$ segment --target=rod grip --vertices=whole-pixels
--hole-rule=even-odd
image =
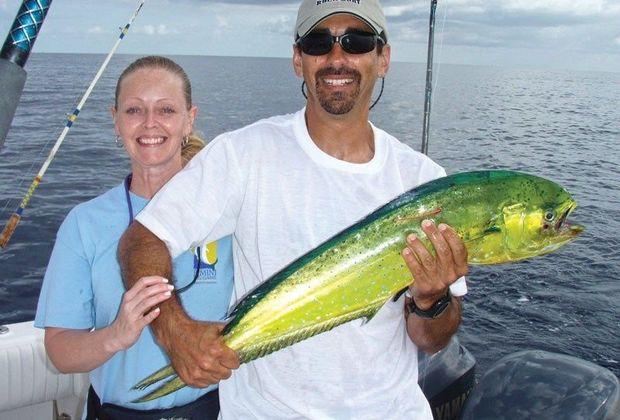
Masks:
[[[50,7],[52,0],[23,0],[21,7],[18,11],[12,26],[0,52],[0,57],[8,60],[22,67],[24,67],[36,40],[44,20]]]
[[[13,214],[8,221],[4,229],[0,235],[0,247],[5,248],[13,234],[19,223],[21,218],[17,213],[13,213]]]

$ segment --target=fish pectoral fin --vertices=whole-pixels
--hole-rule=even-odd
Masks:
[[[497,233],[501,232],[501,228],[497,226],[489,226],[483,233],[483,235],[493,233]]]
[[[489,236],[490,235],[500,234],[502,230],[500,226],[497,225],[497,218],[492,218],[488,223],[485,229],[477,234],[463,238],[464,244],[473,244],[481,239]]]
[[[397,216],[394,220],[395,223],[403,223],[420,220],[421,221],[425,219],[434,217],[442,212],[442,208],[438,208],[433,210],[414,215],[407,215],[405,216],[401,215]]]
[[[504,235],[501,227],[495,226],[488,226],[485,230],[478,234],[470,237],[463,241],[468,251],[468,264],[488,264],[495,260],[499,255],[503,253],[503,239]]]
[[[463,241],[468,249],[470,246],[474,246],[478,243],[488,239],[493,236],[501,235],[501,228],[497,227],[490,227],[486,229],[480,234],[475,236],[469,237]]]

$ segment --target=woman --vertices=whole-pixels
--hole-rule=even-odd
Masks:
[[[142,281],[125,293],[116,256],[118,240],[133,218],[153,196],[205,143],[191,133],[197,110],[192,104],[190,82],[182,68],[168,58],[151,56],[139,59],[126,68],[117,82],[115,104],[111,110],[118,142],[122,142],[131,160],[131,173],[123,183],[92,200],[74,207],[61,225],[45,276],[34,325],[45,329],[45,345],[50,359],[62,373],[90,371],[91,387],[88,406],[88,418],[121,418],[141,419],[178,417],[191,418],[192,410],[201,412],[200,418],[216,418],[219,410],[216,388],[198,389],[187,387],[175,393],[148,403],[136,404],[130,403],[145,392],[130,390],[134,384],[169,362],[164,353],[157,345],[149,328],[144,328],[160,314],[157,305],[170,297],[174,286],[178,293],[189,285],[192,291],[180,295],[181,301],[189,315],[198,320],[221,320],[225,317],[232,290],[232,266],[230,237],[196,249],[196,256],[188,252],[174,260],[175,279],[164,282],[155,277]]]

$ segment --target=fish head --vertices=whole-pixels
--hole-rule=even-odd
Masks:
[[[543,178],[531,177],[522,186],[523,190],[513,196],[519,197],[518,201],[507,201],[501,208],[500,222],[504,249],[510,261],[516,261],[552,252],[575,239],[584,230],[584,226],[569,224],[568,217],[577,206],[576,201],[561,186]]]
[[[469,217],[479,221],[473,230],[464,235],[469,257],[469,262],[473,264],[496,264],[517,261],[549,253],[572,241],[585,229],[581,226],[569,224],[568,217],[578,205],[567,191],[557,184],[546,179],[520,173],[503,173],[499,182],[484,190],[484,201],[490,205],[482,204],[473,210]]]

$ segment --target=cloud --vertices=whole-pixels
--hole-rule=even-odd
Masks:
[[[534,11],[548,13],[583,15],[597,14],[603,11],[607,2],[606,0],[525,0],[510,0],[505,3],[505,10],[526,11]]]
[[[227,18],[221,15],[217,14],[216,16],[216,20],[218,29],[228,29],[230,28],[230,24]]]
[[[284,35],[288,37],[292,36],[295,21],[293,16],[282,14],[271,16],[259,25],[260,29],[271,33]]]
[[[602,0],[577,0],[573,1],[561,0],[538,1],[534,0],[491,0],[487,1],[475,0],[454,0],[440,4],[437,10],[439,15],[440,11],[447,8],[451,20],[474,23],[492,26],[536,26],[534,27],[589,23],[609,18],[609,11],[617,15],[617,8],[609,6]],[[428,18],[429,8],[428,3],[417,1],[407,4],[401,4],[394,2],[384,8],[388,20],[394,22],[402,22]]]
[[[437,37],[441,36],[445,45],[491,48],[495,47],[537,49],[549,48],[564,51],[579,51],[583,52],[604,51],[612,52],[615,47],[612,41],[617,35],[617,23],[620,19],[620,2],[605,0],[450,0],[438,3],[435,29]],[[419,43],[426,43],[430,5],[427,0],[382,0],[387,18],[392,43],[400,41]]]
[[[441,39],[445,45],[491,48],[548,48],[577,51],[617,51],[616,34],[609,33],[620,19],[620,2],[616,0],[447,0],[439,2],[437,10],[436,37]],[[293,26],[300,0],[218,0],[208,3],[208,7],[200,0],[179,0],[188,4],[199,4],[211,12],[226,18],[228,29],[237,27],[242,20],[233,16],[244,16],[244,23],[248,22],[252,30],[260,30],[268,33],[289,36]],[[408,43],[425,44],[428,32],[428,21],[430,5],[428,0],[381,0],[388,22],[388,32],[392,43]]]
[[[100,34],[104,33],[104,31],[102,27],[97,25],[92,27],[87,30],[87,33],[96,34]]]
[[[548,54],[558,57],[584,57],[584,63],[596,55],[608,54],[607,63],[620,63],[620,34],[617,29],[620,18],[620,0],[439,0],[435,33],[437,52],[443,47],[444,60],[469,63],[484,62],[484,57],[511,62],[544,61]],[[289,57],[292,32],[300,0],[149,0],[131,30],[137,36],[124,42],[124,51],[151,52],[155,51],[194,54],[269,56]],[[67,0],[53,4],[38,47],[40,51],[59,51],[58,35],[93,34],[81,44],[71,44],[67,49],[77,46],[80,51],[99,51],[101,46],[90,41],[105,33],[110,34],[125,22],[136,4],[135,0]],[[428,32],[429,0],[381,0],[388,22],[389,39],[393,46],[393,57],[397,60],[424,61]],[[0,11],[8,25],[22,0],[0,0]],[[188,34],[194,39],[205,40],[199,43],[186,42]],[[619,66],[609,66],[616,71]]]
[[[212,3],[228,4],[243,5],[257,5],[269,7],[275,5],[294,5],[298,6],[300,3],[299,1],[283,0],[271,0],[267,1],[263,0],[216,0]]]
[[[166,24],[161,24],[155,25],[149,24],[145,25],[139,26],[135,29],[136,34],[137,33],[148,35],[162,35],[175,34],[179,34],[179,30],[169,28]]]

